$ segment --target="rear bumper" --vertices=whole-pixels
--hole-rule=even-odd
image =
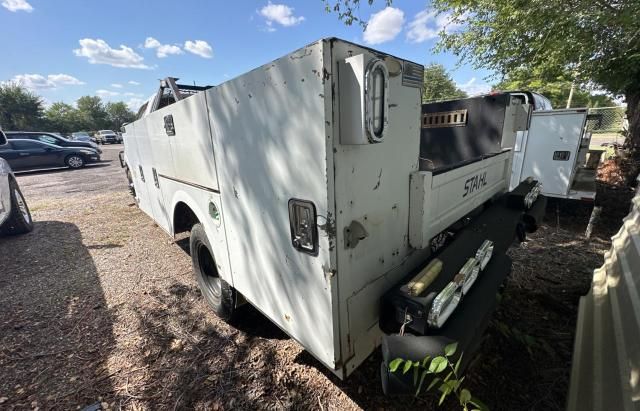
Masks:
[[[458,343],[457,355],[464,353],[461,365],[463,372],[480,344],[492,314],[497,305],[497,296],[504,281],[511,271],[511,261],[506,252],[516,237],[523,239],[524,233],[535,231],[543,218],[547,199],[540,195],[531,208],[525,212],[508,206],[505,199],[490,206],[466,228],[457,233],[455,239],[437,256],[443,263],[442,272],[420,297],[409,297],[400,290],[400,284],[383,297],[381,317],[385,318],[385,325],[393,324],[395,333],[383,336],[381,345],[382,353],[381,375],[383,391],[387,394],[414,394],[413,373],[389,372],[389,363],[396,358],[409,359],[413,361],[422,360],[428,355],[432,357],[442,355],[445,345],[454,342]],[[494,242],[493,257],[443,327],[439,329],[432,329],[426,326],[426,318],[433,298],[457,273],[468,256],[472,256],[485,238]],[[411,315],[412,320],[404,328],[418,335],[398,334],[398,308]],[[402,285],[414,276],[415,272],[408,275]],[[435,291],[429,292],[432,286]]]

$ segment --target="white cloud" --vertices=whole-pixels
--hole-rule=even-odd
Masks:
[[[144,58],[138,54],[131,48],[121,44],[119,49],[111,48],[108,43],[101,39],[92,39],[86,38],[79,41],[81,47],[74,50],[74,55],[88,58],[89,63],[94,64],[105,64],[121,68],[130,68],[149,69],[151,68],[143,63]]]
[[[436,11],[427,9],[422,11],[415,15],[413,19],[408,25],[407,40],[414,43],[421,43],[425,41],[439,37],[440,32],[450,33],[459,28],[462,24],[458,21],[454,21],[452,15],[449,13],[439,13]]]
[[[102,97],[111,97],[116,96],[120,94],[119,92],[102,89],[98,89],[100,90],[96,90],[96,94]]]
[[[136,81],[130,80],[132,81],[128,81],[128,84],[136,86],[140,86],[138,85],[142,84]]]
[[[266,19],[267,31],[276,31],[272,26],[274,22],[285,27],[293,26],[299,24],[306,19],[302,16],[294,16],[293,12],[294,9],[284,4],[273,4],[269,1],[268,5],[259,10],[259,14],[263,16]]]
[[[380,44],[392,40],[401,32],[404,21],[404,12],[399,9],[391,7],[387,7],[380,12],[372,14],[367,24],[363,37],[365,42],[369,44]]]
[[[38,74],[21,74],[14,76],[11,80],[11,82],[19,83],[25,87],[34,90],[49,89],[53,89],[63,85],[83,85],[85,83],[74,77],[66,74],[51,74],[45,77],[45,76]]]
[[[473,76],[470,80],[463,84],[457,83],[457,87],[466,92],[469,96],[473,96],[485,94],[489,93],[493,89],[490,85],[486,83],[476,83],[477,79]]]
[[[4,0],[1,5],[12,12],[22,11],[29,12],[33,12],[33,7],[25,0]]]
[[[51,74],[47,76],[48,80],[52,81],[55,85],[84,85],[85,83],[74,77],[70,75],[59,73],[61,74]]]
[[[122,95],[130,97],[143,97],[143,94],[140,93],[126,92]]]
[[[112,82],[111,87],[115,88],[120,89],[124,86],[123,85],[118,83],[113,83]]]
[[[170,55],[184,54],[182,50],[178,45],[164,44],[160,43],[158,40],[152,37],[147,37],[143,46],[148,49],[156,49],[156,53],[157,57],[162,58],[168,57]]]
[[[135,112],[137,112],[144,103],[146,101],[140,98],[130,98],[126,103],[129,109]]]
[[[207,42],[202,40],[198,40],[192,41],[189,40],[185,42],[184,49],[192,53],[200,56],[204,58],[209,58],[213,57],[213,51],[211,46]]]

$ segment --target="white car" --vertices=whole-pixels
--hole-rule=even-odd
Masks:
[[[29,209],[11,169],[8,163],[4,159],[0,158],[0,234],[21,234],[29,232],[33,229],[33,223]],[[7,144],[7,138],[0,128],[0,146]]]

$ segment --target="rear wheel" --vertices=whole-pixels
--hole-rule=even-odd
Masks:
[[[237,295],[235,289],[220,277],[217,268],[209,242],[203,227],[199,222],[191,228],[190,243],[190,249],[194,273],[201,291],[207,302],[218,316],[226,322],[232,322],[235,312]]]
[[[32,231],[33,227],[33,223],[29,209],[25,200],[16,182],[12,178],[9,181],[10,190],[11,212],[10,216],[0,228],[0,233],[8,235],[22,234]]]
[[[84,158],[81,156],[76,154],[72,154],[65,159],[65,162],[68,167],[75,169],[82,168],[85,164]]]

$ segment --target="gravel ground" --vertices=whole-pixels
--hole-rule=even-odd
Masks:
[[[345,382],[336,378],[292,340],[252,308],[245,305],[243,320],[234,328],[216,319],[202,299],[192,275],[186,240],[173,241],[133,204],[116,157],[120,146],[107,146],[103,155],[106,162],[77,171],[63,170],[22,174],[17,178],[34,215],[35,229],[28,235],[0,239],[0,409],[76,409],[100,402],[103,409],[371,409],[432,408],[435,398],[397,399],[382,397],[379,385],[379,354],[374,354]],[[465,381],[472,393],[494,409],[564,409],[578,300],[589,288],[593,268],[602,264],[602,255],[625,210],[619,198],[629,198],[628,192],[603,193],[608,217],[597,224],[593,240],[587,243],[582,236],[589,212],[588,207],[550,203],[544,226],[526,243],[509,251],[515,265],[500,307]],[[454,401],[447,401],[443,409],[458,409]]]

